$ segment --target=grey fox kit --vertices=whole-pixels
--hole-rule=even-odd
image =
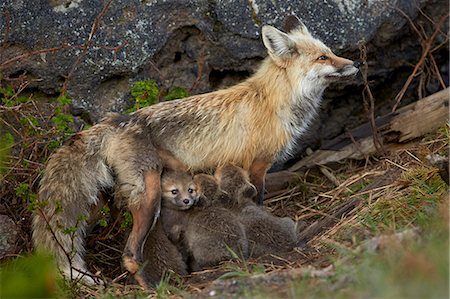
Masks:
[[[252,198],[256,193],[256,189],[250,182],[248,173],[241,168],[230,165],[225,165],[216,171],[215,177],[204,174],[198,174],[192,179],[190,175],[184,172],[173,171],[164,173],[162,177],[162,187],[163,193],[161,219],[165,230],[170,240],[177,244],[180,251],[190,265],[192,270],[199,270],[205,267],[216,265],[222,261],[229,260],[237,255],[243,258],[260,256],[266,254],[292,250],[297,244],[297,236],[296,223],[289,218],[275,217],[253,202]],[[199,201],[187,199],[189,188],[195,188]]]
[[[207,266],[217,265],[221,261],[233,259],[233,253],[247,256],[247,242],[244,228],[235,215],[225,208],[213,205],[211,196],[216,196],[218,188],[214,178],[207,175],[195,175],[194,181],[189,174],[182,172],[167,172],[162,175],[162,203],[161,220],[170,240],[174,242],[185,257],[190,266],[191,270],[199,270]],[[198,202],[188,199],[189,190],[194,182],[200,198]]]
[[[248,242],[249,255],[255,257],[271,253],[275,253],[292,250],[297,244],[297,225],[293,220],[287,217],[282,218],[271,215],[269,212],[265,211],[263,207],[256,205],[252,200],[252,195],[256,192],[250,181],[248,174],[246,171],[238,167],[230,165],[227,165],[218,169],[215,175],[217,178],[221,189],[226,191],[231,200],[226,204],[239,215],[239,221],[244,225]]]
[[[155,225],[144,246],[144,258],[145,260],[143,269],[139,269],[146,274],[137,276],[138,280],[141,277],[145,277],[149,283],[156,284],[161,280],[168,271],[172,271],[180,275],[188,275],[187,269],[188,270],[184,257],[177,247],[170,241],[164,230],[160,218]]]

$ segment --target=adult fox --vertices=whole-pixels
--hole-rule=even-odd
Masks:
[[[285,23],[285,33],[271,26],[263,26],[262,31],[263,42],[268,51],[268,56],[255,74],[243,82],[226,89],[173,101],[161,103],[142,109],[130,115],[112,117],[75,136],[51,156],[41,181],[39,199],[43,203],[33,219],[33,237],[35,245],[51,251],[56,257],[60,268],[65,275],[73,278],[89,274],[84,277],[87,281],[95,281],[87,270],[83,259],[86,217],[90,215],[98,201],[98,194],[105,188],[115,187],[115,199],[127,205],[133,217],[133,226],[126,245],[123,257],[125,267],[133,274],[137,274],[142,260],[142,249],[148,232],[159,214],[160,204],[160,176],[164,164],[179,160],[193,171],[212,169],[230,162],[249,171],[251,180],[258,190],[257,201],[262,203],[266,171],[274,161],[288,154],[316,114],[325,88],[332,82],[355,75],[358,71],[358,63],[337,56],[320,41],[312,37],[303,23],[294,16],[288,16]],[[145,286],[149,283],[141,275],[135,275],[141,285]]]

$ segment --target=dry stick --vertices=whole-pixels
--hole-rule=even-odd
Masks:
[[[33,56],[40,54],[51,53],[59,51],[63,49],[71,48],[75,48],[78,46],[70,46],[66,44],[65,44],[60,45],[62,46],[43,49],[38,50],[25,53],[22,54],[9,59],[5,61],[0,64],[0,70],[5,68],[10,64],[28,57]]]
[[[68,259],[70,268],[72,268],[72,259],[63,246],[57,237],[56,234],[50,224],[50,221],[42,210],[42,209],[38,207],[37,210],[37,211],[44,219],[47,225],[47,227],[57,244],[62,250],[67,259]],[[72,270],[71,272],[71,277],[72,275]]]
[[[438,80],[441,85],[441,86],[444,90],[447,86],[446,86],[444,81],[441,75],[438,67],[433,55],[431,55],[432,51],[430,51],[430,55],[429,56],[432,66],[434,69],[435,76],[436,76]]]
[[[430,17],[418,6],[415,6],[419,9],[418,10],[421,14],[423,16],[432,24],[435,26],[436,26],[436,24],[434,20]],[[442,35],[446,35],[448,34],[439,29],[439,33],[441,33]]]
[[[10,29],[11,16],[9,11],[5,6],[3,13],[5,21],[5,27],[4,38],[3,45],[6,45],[8,42],[8,40]]]
[[[439,28],[435,28],[439,31],[439,33],[445,36],[445,41],[429,51],[429,57],[433,66],[435,69],[435,74],[438,80],[443,88],[446,88],[445,84],[440,73],[432,53],[443,46],[443,45],[447,44],[448,39],[448,35],[440,30],[440,26]],[[420,39],[421,41],[421,46],[423,51],[424,49],[424,44],[428,38],[428,37],[423,26],[421,26],[422,32],[423,33],[421,33],[413,22],[406,13],[396,7],[395,9],[407,20],[411,27],[416,33]],[[431,23],[435,26],[436,26],[436,24],[429,16],[425,14],[421,8],[418,8],[419,12]]]
[[[450,14],[445,14],[439,21],[433,33],[429,38],[425,40],[425,44],[420,58],[413,71],[410,75],[402,88],[395,98],[396,102],[392,109],[392,113],[396,111],[406,91],[410,85],[417,73],[424,63],[431,49],[433,43],[435,39],[440,31],[440,28],[448,17],[450,16]]]
[[[366,45],[362,44],[360,46],[360,58],[362,62],[362,68],[361,72],[363,80],[364,85],[364,89],[362,94],[363,96],[364,108],[368,118],[371,127],[374,145],[377,152],[383,153],[384,151],[382,142],[378,133],[378,130],[376,126],[375,117],[375,111],[374,113],[375,107],[375,101],[368,82],[368,73],[367,52]]]
[[[444,90],[446,88],[445,84],[433,55],[433,51],[437,48],[433,48],[432,50],[428,51],[428,57],[430,61],[431,66],[426,65],[425,63],[423,67],[424,69],[420,77],[418,89],[418,95],[420,99],[423,98],[423,92],[421,92],[425,90],[425,84],[430,81],[433,75],[434,75]],[[429,38],[424,27],[421,25],[419,25],[422,33],[416,31],[419,36],[421,40],[421,45],[423,51],[424,45],[425,41]],[[427,19],[435,25],[435,23],[430,19],[422,12],[421,12]],[[409,19],[411,26],[415,26]]]
[[[361,200],[357,198],[353,198],[348,201],[344,203],[336,208],[334,213],[323,217],[309,226],[299,234],[299,244],[305,244],[315,236],[323,232],[337,223],[340,219],[344,217],[351,212],[357,207],[361,204]]]

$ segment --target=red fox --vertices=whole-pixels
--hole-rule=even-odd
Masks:
[[[114,187],[116,199],[127,205],[133,217],[133,226],[124,251],[124,266],[133,274],[138,272],[142,259],[142,249],[147,235],[159,214],[161,194],[160,187],[160,176],[166,158],[172,156],[193,171],[211,169],[229,163],[242,167],[249,172],[251,181],[257,188],[257,202],[262,203],[266,171],[275,160],[283,158],[291,152],[295,143],[306,129],[318,110],[324,90],[332,82],[354,76],[358,71],[358,63],[335,55],[330,49],[310,34],[304,24],[293,15],[286,19],[285,33],[271,26],[262,26],[262,40],[269,54],[255,74],[243,82],[226,89],[173,101],[165,102],[144,108],[130,115],[112,117],[75,136],[72,141],[55,152],[50,158],[41,181],[39,199],[42,203],[33,220],[33,238],[36,246],[53,252],[63,273],[70,277],[79,277],[88,272],[83,258],[86,218],[97,201],[97,195],[102,189]]]

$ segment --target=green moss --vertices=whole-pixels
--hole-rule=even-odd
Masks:
[[[166,101],[183,98],[189,96],[189,92],[185,89],[184,88],[175,86],[171,88],[166,96],[164,97]]]
[[[156,82],[152,80],[146,80],[142,81],[135,82],[131,88],[131,93],[134,100],[133,106],[126,111],[129,113],[133,112],[139,109],[153,104],[157,102],[158,98],[159,91]]]
[[[132,106],[125,111],[128,113],[134,112],[142,108],[149,106],[158,102],[160,95],[160,91],[157,84],[154,80],[145,80],[141,81],[138,81],[134,83],[130,90],[134,102]],[[167,101],[186,97],[190,94],[185,88],[175,86],[170,89],[168,93],[164,96],[164,100]]]

